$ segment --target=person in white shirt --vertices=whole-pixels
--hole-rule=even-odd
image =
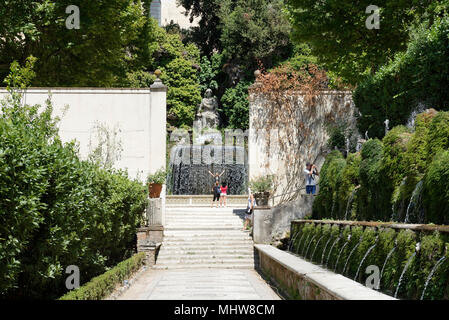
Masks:
[[[306,193],[309,194],[315,195],[316,194],[316,190],[317,178],[319,175],[319,173],[317,168],[314,164],[308,163],[304,171],[306,182]]]

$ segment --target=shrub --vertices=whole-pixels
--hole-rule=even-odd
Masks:
[[[252,179],[249,184],[250,188],[253,193],[258,193],[269,192],[272,190],[273,186],[273,176],[271,175],[265,175],[267,176],[262,176]]]
[[[136,229],[140,224],[146,201],[145,187],[139,182],[130,180],[125,172],[101,169],[98,165],[78,159],[78,150],[74,143],[63,144],[58,134],[57,119],[52,118],[52,105],[49,100],[44,107],[22,104],[22,95],[10,86],[18,86],[31,65],[21,69],[17,64],[13,64],[8,89],[11,93],[3,103],[0,119],[0,221],[1,227],[0,236],[0,296],[10,298],[56,298],[66,290],[64,286],[65,268],[70,265],[77,265],[80,269],[82,279],[86,280],[105,271],[110,266],[128,257],[134,249]]]
[[[434,117],[429,127],[426,146],[427,146],[427,163],[429,164],[433,159],[436,154],[444,150],[449,149],[449,112],[438,112]]]
[[[337,183],[339,187],[337,194],[337,206],[338,207],[334,208],[335,216],[340,219],[343,219],[345,216],[349,198],[359,184],[359,168],[361,160],[361,157],[359,153],[355,154],[349,154],[346,160],[346,165],[343,170],[339,180]],[[356,205],[356,201],[353,201],[353,205]]]
[[[143,265],[146,256],[144,252],[142,252],[120,263],[115,267],[103,274],[94,278],[84,285],[79,288],[72,291],[61,297],[59,300],[101,300],[111,294],[117,286],[127,279]]]
[[[427,221],[438,224],[449,224],[449,151],[443,151],[438,154],[430,165],[424,178],[423,201]]]
[[[246,81],[241,81],[234,87],[228,88],[224,94],[221,99],[223,106],[223,111],[228,120],[230,128],[246,130],[249,126],[249,102],[248,89],[252,82]]]
[[[320,219],[326,217],[332,217],[333,213],[333,207],[335,211],[334,201],[336,201],[336,195],[335,195],[337,187],[336,183],[339,175],[342,172],[346,162],[341,153],[335,150],[328,155],[324,164],[323,165],[320,176],[319,189],[319,193],[314,202],[313,207],[313,215],[314,219]]]

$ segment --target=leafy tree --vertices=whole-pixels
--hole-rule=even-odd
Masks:
[[[234,87],[228,88],[223,96],[221,100],[223,105],[223,109],[224,113],[228,120],[228,125],[232,128],[245,130],[249,127],[249,103],[248,88],[252,83],[248,81],[241,81]]]
[[[190,15],[190,20],[192,21],[196,18],[200,18],[198,27],[193,27],[189,32],[188,39],[194,42],[200,48],[201,54],[210,57],[214,51],[221,51],[222,49],[221,41],[220,37],[222,28],[220,18],[218,14],[222,1],[220,0],[178,0],[178,3],[186,9],[186,15]]]
[[[23,0],[13,1],[7,1],[0,9],[0,69],[0,78],[4,78],[7,74],[8,67],[13,60],[23,63],[28,56],[33,55],[38,58],[36,65],[36,72],[37,76],[33,81],[33,85],[40,86],[112,86],[116,84],[118,79],[125,76],[128,67],[128,60],[141,51],[134,46],[142,40],[143,29],[146,20],[140,0],[114,0],[101,2],[85,0],[56,0],[34,1]],[[69,5],[77,5],[80,9],[80,29],[67,30],[65,23],[68,16],[65,11]]]
[[[405,49],[409,34],[409,26],[423,15],[428,7],[442,1],[426,0],[412,0],[408,1],[382,0],[375,3],[380,9],[380,29],[368,29],[365,24],[369,14],[366,13],[366,8],[373,3],[368,0],[353,1],[343,0],[316,1],[312,0],[286,0],[290,17],[293,27],[293,39],[299,43],[305,42],[311,45],[313,54],[318,57],[319,63],[323,64],[329,70],[342,77],[350,83],[355,84],[368,72],[374,72],[397,52]]]
[[[78,265],[83,283],[130,256],[133,251],[136,229],[140,224],[146,201],[145,187],[139,182],[129,180],[126,172],[103,169],[90,162],[79,160],[76,142],[62,143],[58,134],[57,119],[52,117],[53,108],[49,98],[44,106],[23,104],[23,97],[20,90],[28,86],[34,75],[32,68],[34,59],[30,58],[22,69],[16,61],[11,64],[11,73],[6,80],[10,94],[1,102],[0,125],[0,213],[0,298],[28,298],[51,299],[59,297],[66,291],[64,287],[65,268],[70,265]]]
[[[263,64],[265,68],[270,68],[278,62],[282,61],[289,57],[292,51],[289,35],[291,29],[289,22],[283,13],[283,0],[273,0],[269,1],[263,0],[227,0],[222,2],[220,14],[222,29],[221,41],[223,46],[223,53],[226,58],[234,64],[244,66],[243,68],[252,72],[259,66],[259,61]]]
[[[420,26],[415,30],[405,52],[397,54],[391,63],[384,66],[374,75],[369,77],[358,86],[353,95],[355,104],[362,114],[358,121],[358,126],[361,132],[369,131],[370,136],[382,137],[384,135],[383,124],[386,118],[390,120],[390,126],[406,124],[412,112],[419,109],[433,108],[444,110],[449,110],[449,94],[446,89],[449,85],[448,79],[449,69],[449,43],[448,38],[449,18],[446,17],[435,21],[429,29],[425,24]]]

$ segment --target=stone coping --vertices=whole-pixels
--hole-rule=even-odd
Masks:
[[[323,224],[334,224],[354,226],[359,226],[379,228],[405,229],[416,231],[420,231],[431,232],[438,231],[444,233],[449,233],[449,226],[436,225],[428,224],[411,224],[388,222],[377,222],[355,221],[329,220],[294,220],[291,224],[302,224],[306,223]]]
[[[343,276],[332,272],[321,267],[308,262],[299,257],[276,248],[270,245],[255,244],[255,249],[267,256],[273,261],[280,265],[285,269],[293,273],[298,275],[307,282],[311,283],[330,294],[332,296],[340,300],[398,300],[394,298],[366,287],[359,283]]]

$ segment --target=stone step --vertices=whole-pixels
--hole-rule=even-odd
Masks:
[[[253,255],[254,253],[253,249],[251,248],[236,249],[230,248],[224,249],[208,248],[197,250],[199,249],[187,249],[185,250],[177,248],[167,249],[169,248],[165,248],[159,253],[158,258],[170,257],[189,256],[201,256],[205,255],[212,256],[228,256]]]
[[[197,244],[201,243],[205,243],[207,244],[220,242],[223,243],[232,242],[236,241],[243,242],[251,241],[252,239],[247,235],[241,234],[243,235],[224,235],[220,236],[220,235],[215,236],[211,235],[212,236],[190,235],[186,236],[174,235],[169,235],[165,236],[163,242],[164,244],[169,242],[176,243],[181,242],[183,243],[188,242]]]
[[[242,262],[238,264],[231,263],[215,264],[177,264],[179,263],[171,264],[159,265],[157,264],[152,267],[154,269],[254,269],[254,263],[246,263]]]
[[[173,249],[173,248],[185,250],[190,250],[194,249],[199,250],[207,250],[211,248],[218,250],[225,249],[229,249],[231,248],[237,250],[245,249],[250,248],[252,251],[253,247],[252,242],[248,241],[230,241],[226,243],[221,242],[207,243],[197,242],[193,243],[179,242],[164,242],[163,248],[168,249]]]

